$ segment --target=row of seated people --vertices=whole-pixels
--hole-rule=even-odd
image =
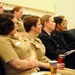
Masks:
[[[3,39],[3,40],[0,40],[0,56],[1,56],[1,60],[5,70],[6,75],[31,75],[31,73],[33,73],[33,72],[38,72],[39,71],[39,66],[41,71],[49,71],[50,69],[49,69],[50,68],[50,64],[49,64],[50,58],[47,57],[47,56],[45,56],[45,52],[47,53],[47,49],[46,49],[46,51],[45,51],[45,48],[44,45],[42,43],[41,40],[36,37],[38,34],[41,33],[41,30],[42,30],[42,25],[41,24],[40,18],[38,16],[27,16],[27,17],[25,17],[25,19],[24,19],[24,27],[25,27],[27,34],[25,33],[26,35],[24,36],[25,35],[19,34],[21,36],[15,35],[19,33],[17,31],[18,30],[18,27],[16,23],[17,23],[14,17],[12,14],[2,14],[0,15],[0,39]],[[70,75],[74,75],[75,74],[75,71],[71,69],[65,69],[65,64],[64,63],[61,63],[61,64],[57,64],[58,72],[64,75],[67,75],[70,74]],[[48,27],[49,26],[49,24],[51,25],[50,29],[48,30],[49,31],[49,30],[53,30],[51,29],[52,26],[53,25],[53,29],[54,29],[55,25],[53,18],[50,15],[48,15],[49,16],[49,18],[46,18],[46,17],[44,19],[47,21],[46,24],[48,24],[48,26],[46,25],[46,27]],[[56,53],[56,51],[53,50],[53,51],[49,51],[52,52],[52,54],[50,53],[49,56],[51,56],[51,59],[55,58],[54,59],[56,59],[58,57],[58,54]],[[54,52],[56,55],[53,54],[53,51],[54,51]],[[50,24],[52,22],[53,24],[52,25]],[[47,16],[46,14],[45,16]],[[49,19],[48,21],[47,19]],[[50,50],[52,49],[50,48]],[[52,58],[52,56],[54,57]],[[49,23],[50,20],[50,23]],[[47,28],[46,29],[47,29]],[[50,45],[50,44],[49,44]],[[52,45],[52,44],[51,44]],[[53,47],[53,46],[52,46]],[[55,47],[55,46],[54,47]],[[47,47],[46,48],[47,48]],[[3,70],[2,70],[3,71]],[[4,72],[3,72],[4,73]],[[4,75],[4,74],[3,75]]]
[[[36,16],[26,16],[24,20],[24,26],[26,30],[27,33],[26,36],[21,36],[23,35],[19,36],[17,33],[17,31],[18,25],[17,27],[16,21],[13,15],[8,13],[6,14],[1,14],[0,17],[0,57],[5,70],[6,75],[30,75],[35,72],[38,72],[40,67],[40,70],[47,71],[51,70],[50,69],[50,59],[46,56],[45,55],[45,48],[43,44],[40,39],[36,37],[40,32],[41,34],[42,27],[40,19],[40,17]],[[57,64],[57,68],[58,72],[64,75],[69,75],[67,74],[73,75],[75,74],[75,70],[67,68],[65,68],[65,64],[63,63],[59,63],[61,64]],[[51,17],[50,22],[52,18],[52,20],[54,19],[51,16],[50,19]],[[51,22],[53,22],[54,26],[55,25],[54,21]]]
[[[0,75],[7,75],[5,73],[5,69],[1,60],[0,61]],[[0,14],[3,14],[4,12],[3,5],[0,1]]]
[[[74,47],[75,43],[75,39],[73,35],[68,31],[66,31],[67,23],[66,18],[63,16],[58,16],[54,17],[54,21],[49,15],[46,15],[42,17],[41,20],[43,27],[42,33],[38,36],[42,41],[46,48],[46,56],[51,59],[53,59],[51,60],[57,59],[59,53],[60,54],[64,54],[64,53],[73,49],[75,49],[75,45]],[[75,57],[75,52],[65,57],[65,66],[69,68],[75,69],[75,60],[74,55]],[[69,38],[72,37],[71,39]]]
[[[67,51],[70,51],[75,49],[75,39],[73,35],[71,35],[73,34],[69,32],[71,31],[66,30],[67,28],[67,21],[65,17],[66,16],[56,16],[58,17],[54,17],[54,20],[56,24],[55,30],[51,33],[52,38],[57,42],[60,47],[60,49],[63,49],[59,51],[61,52],[58,53],[62,52],[63,53]],[[65,66],[69,68],[71,68],[75,69],[75,62],[74,55],[75,57],[75,52],[73,53],[68,56],[66,56]],[[70,66],[70,64],[71,64],[71,65]]]

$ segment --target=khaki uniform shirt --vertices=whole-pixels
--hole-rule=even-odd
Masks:
[[[18,27],[18,32],[25,32],[25,28],[24,27],[23,22],[20,18],[19,21],[17,18],[16,20]]]
[[[30,44],[26,41],[23,41],[20,37],[16,35],[12,36],[4,36],[0,35],[0,54],[4,67],[5,67],[6,75],[29,75],[34,72],[37,72],[37,68],[35,68],[28,70],[18,70],[14,68],[8,64],[7,63],[17,58],[18,57],[22,60],[24,60],[29,57],[30,57],[31,53],[31,48]]]
[[[45,56],[45,47],[39,38],[35,37],[34,39],[31,35],[28,34],[25,36],[31,44],[32,49],[35,50],[35,51],[37,55],[38,60],[45,63],[49,63],[49,59]]]
[[[33,38],[31,35],[27,34],[24,38],[23,36],[24,41],[29,41],[30,42],[33,49],[33,51],[34,49],[37,55],[38,60],[46,63],[49,63],[50,60],[45,56],[45,48],[40,39],[36,37],[37,38]],[[59,70],[58,68],[57,72],[63,75],[74,75],[75,74],[75,70],[69,69],[67,68],[63,70]],[[25,37],[26,37],[26,38],[25,39]]]

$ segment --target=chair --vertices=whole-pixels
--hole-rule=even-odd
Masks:
[[[5,70],[1,60],[0,61],[0,75],[5,75]]]
[[[74,36],[75,38],[75,28],[69,30]]]

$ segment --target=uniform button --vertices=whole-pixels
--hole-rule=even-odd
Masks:
[[[57,50],[58,52],[58,49]]]
[[[58,43],[57,46],[59,47]]]

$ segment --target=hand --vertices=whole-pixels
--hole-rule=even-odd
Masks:
[[[65,64],[63,63],[58,64],[60,63],[57,64],[57,69],[61,69],[61,70],[65,68]]]
[[[36,55],[34,51],[32,49],[31,52],[31,56],[28,58],[27,59],[29,62],[29,68],[39,67],[39,64],[37,58],[36,60]]]
[[[33,60],[27,59],[29,62],[28,68],[31,69],[29,68],[34,68],[37,67],[35,68],[39,67],[38,61],[37,60]]]

